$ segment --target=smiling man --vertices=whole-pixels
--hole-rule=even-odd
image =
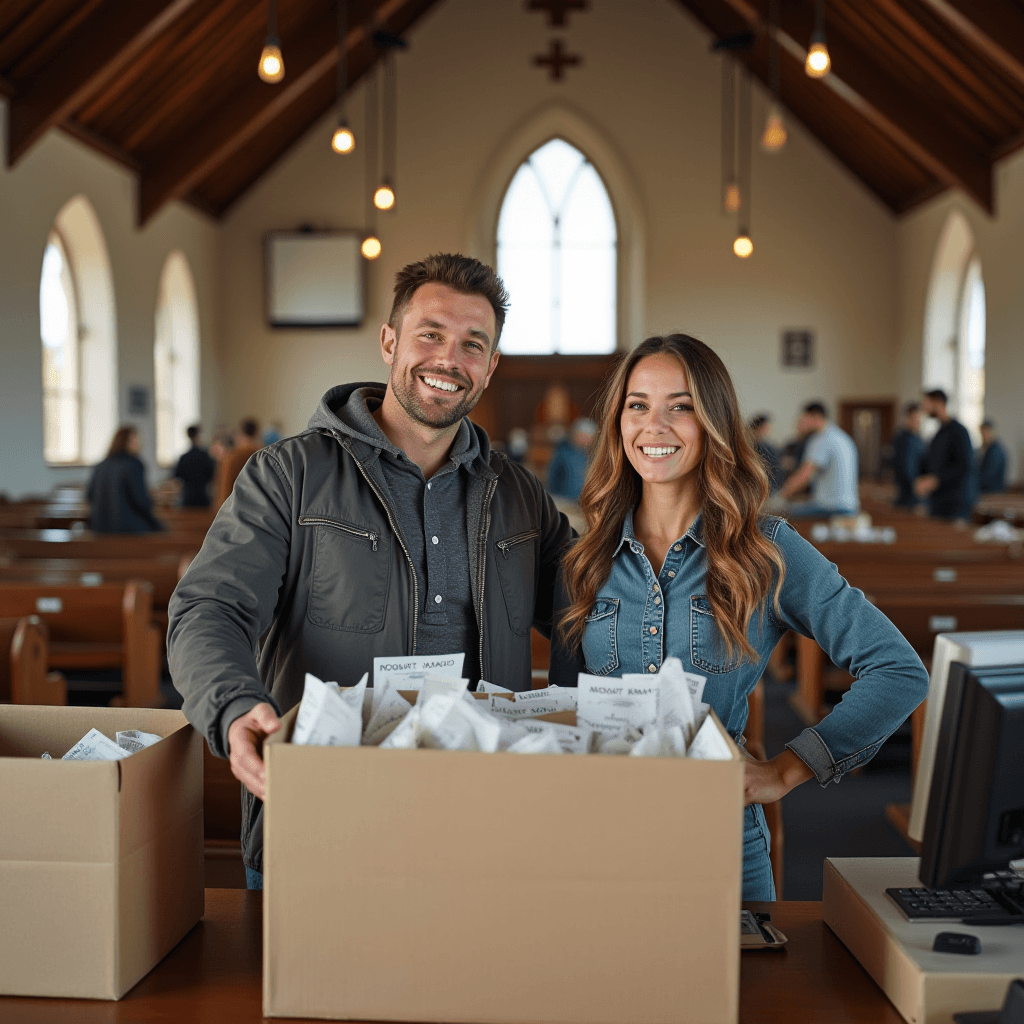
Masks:
[[[549,635],[557,567],[572,531],[534,475],[491,450],[486,433],[467,419],[495,370],[508,297],[495,272],[478,261],[458,255],[436,255],[404,268],[397,274],[392,312],[379,337],[383,359],[391,368],[388,384],[344,384],[327,391],[304,432],[260,450],[246,465],[196,557],[171,598],[167,657],[188,718],[243,784],[243,851],[250,887],[262,885],[262,802],[266,784],[260,745],[301,697],[305,672],[353,685],[378,656],[465,652],[464,675],[523,691],[531,685],[530,630],[534,626]]]

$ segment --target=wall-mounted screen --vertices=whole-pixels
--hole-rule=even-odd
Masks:
[[[341,231],[302,231],[298,232],[272,232],[265,237],[267,322],[273,328],[329,328],[359,326],[363,322],[365,305],[363,262],[360,252],[361,239],[358,233]]]

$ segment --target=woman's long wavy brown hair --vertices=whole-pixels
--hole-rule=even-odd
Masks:
[[[624,357],[604,387],[600,403],[601,421],[593,458],[579,499],[587,530],[564,558],[564,576],[570,604],[558,627],[569,646],[578,647],[597,593],[607,580],[626,514],[640,504],[643,482],[625,455],[620,424],[628,382],[637,363],[649,356],[664,354],[677,358],[685,371],[696,415],[705,432],[705,451],[697,474],[706,558],[706,595],[730,656],[737,648],[746,659],[756,660],[757,655],[746,634],[754,612],[763,612],[770,590],[776,605],[786,567],[779,552],[758,527],[770,489],[765,470],[750,441],[728,371],[716,353],[702,342],[682,333],[648,338]]]

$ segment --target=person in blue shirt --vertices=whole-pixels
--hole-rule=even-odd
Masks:
[[[551,494],[577,501],[583,486],[587,467],[588,453],[596,433],[596,424],[588,418],[580,417],[573,423],[568,436],[560,441],[549,468],[548,489]]]
[[[751,445],[727,369],[710,347],[687,335],[649,338],[622,360],[606,388],[595,451],[580,500],[587,530],[564,557],[565,608],[552,654],[551,683],[574,686],[576,670],[605,676],[657,672],[667,657],[680,657],[685,670],[706,676],[704,696],[733,738],[740,742],[747,719],[747,700],[780,637],[790,628],[817,641],[833,661],[854,675],[853,687],[821,723],[800,733],[771,761],[746,761],[742,899],[774,899],[763,804],[776,801],[812,777],[824,786],[869,760],[927,694],[928,677],[920,660],[892,623],[784,520],[763,513],[769,490],[765,469]]]
[[[927,447],[920,434],[922,412],[919,403],[911,402],[904,407],[904,419],[903,424],[892,437],[892,463],[897,492],[894,504],[899,507],[916,508],[920,501],[914,490],[914,482],[920,474]]]
[[[1006,485],[1007,459],[1006,449],[996,436],[994,421],[987,419],[981,423],[982,446],[977,452],[976,459],[979,469],[979,492],[984,493],[1001,493],[1005,491]]]

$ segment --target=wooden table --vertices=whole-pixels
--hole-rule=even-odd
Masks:
[[[228,889],[207,889],[205,918],[169,955],[120,1002],[46,999],[0,998],[0,1024],[188,1024],[238,1024],[262,1020],[261,967],[262,905],[260,894]],[[884,995],[822,921],[820,902],[783,902],[772,904],[746,904],[753,910],[770,910],[773,921],[791,940],[784,951],[742,953],[740,1024],[796,1024],[841,1021],[845,1024],[902,1024],[902,1019]]]

